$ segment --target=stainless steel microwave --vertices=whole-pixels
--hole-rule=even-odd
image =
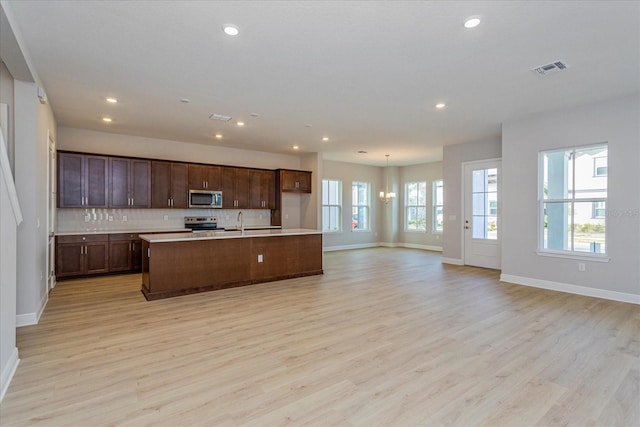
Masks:
[[[189,190],[189,208],[203,208],[207,209],[216,208],[222,208],[222,191],[195,190]]]

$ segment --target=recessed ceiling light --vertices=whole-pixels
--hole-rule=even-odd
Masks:
[[[360,150],[356,152],[359,154],[364,154],[368,153],[368,152],[364,150]]]
[[[299,146],[298,145],[294,145],[291,147],[295,150],[298,150],[299,148]]]
[[[183,98],[179,100],[181,101],[179,102],[184,103],[190,103],[190,100],[186,98]]]
[[[481,21],[479,16],[472,16],[468,18],[467,18],[464,23],[464,27],[469,29],[472,28],[473,28],[479,25]]]
[[[103,117],[102,120],[105,122],[109,123],[113,121],[112,118],[107,117]]]
[[[220,139],[224,138],[223,137],[223,135],[221,134],[215,134],[215,138]]]
[[[116,103],[119,101],[116,98],[108,97],[106,99],[107,102],[112,103]]]
[[[235,36],[239,34],[239,30],[238,27],[232,24],[225,24],[223,27],[223,29],[224,33],[231,36]]]
[[[305,127],[310,128],[312,127],[312,124],[305,124]]]
[[[254,112],[255,113],[251,113],[250,116],[255,118],[259,117],[259,114]]]
[[[441,109],[445,107],[447,105],[444,103],[439,103],[434,106],[438,109]]]
[[[322,141],[329,141],[329,137],[326,137],[326,136],[322,138]]]
[[[240,121],[238,121],[237,124],[237,126],[244,126],[245,124],[244,122]]]

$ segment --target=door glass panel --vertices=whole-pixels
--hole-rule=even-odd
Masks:
[[[482,239],[497,240],[498,228],[497,214],[498,212],[498,202],[497,197],[498,183],[497,168],[474,170],[472,174],[472,237],[476,239]]]

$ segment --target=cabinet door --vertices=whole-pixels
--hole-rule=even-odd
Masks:
[[[201,165],[189,164],[188,169],[189,190],[205,190],[206,188],[205,167]]]
[[[131,269],[136,272],[142,272],[142,239],[131,240],[132,249],[131,254]]]
[[[109,242],[109,272],[124,271],[128,271],[132,269],[132,254],[131,241],[124,240],[126,241],[117,241]]]
[[[151,165],[151,208],[167,208],[171,206],[171,187],[172,183],[171,181],[172,163],[169,162],[153,161]]]
[[[84,243],[56,243],[56,277],[60,278],[76,276],[84,274]]]
[[[236,171],[235,190],[236,207],[238,208],[245,209],[249,208],[250,171],[247,169],[238,168]]]
[[[58,153],[58,208],[77,207],[83,207],[84,196],[82,183],[83,179],[84,165],[84,156],[78,154],[66,153]]]
[[[89,274],[94,274],[108,272],[109,266],[109,242],[89,242],[85,243],[86,273]]]
[[[311,193],[311,173],[309,172],[297,172],[298,191],[306,193]]]
[[[219,191],[222,189],[221,184],[221,167],[217,166],[206,166],[205,169],[205,177],[207,185],[206,184],[206,189],[212,191]]]
[[[264,201],[262,188],[263,184],[263,176],[262,171],[256,170],[250,170],[250,188],[249,201],[251,209],[263,209],[263,201]]]
[[[180,208],[184,209],[188,207],[188,169],[187,164],[179,163],[171,163],[171,199],[172,201],[171,206],[174,208]]]
[[[151,162],[147,160],[132,159],[130,162],[130,188],[131,206],[137,208],[149,208],[151,205],[151,192],[150,188],[151,172]]]
[[[129,175],[130,163],[129,159],[115,158],[109,158],[109,206],[119,208],[126,207],[130,207],[129,186],[130,188]]]
[[[296,191],[297,189],[296,182],[297,174],[292,171],[280,170],[281,191]]]
[[[223,208],[236,208],[235,190],[236,172],[236,168],[230,167],[222,167],[222,188]]]
[[[264,171],[263,180],[263,184],[262,184],[266,202],[266,208],[271,209],[276,209],[275,191],[276,193],[275,184],[276,180],[274,171]]]
[[[100,156],[90,156],[85,156],[86,172],[84,175],[84,186],[83,191],[85,198],[85,207],[97,207],[104,208],[108,207],[108,157]]]

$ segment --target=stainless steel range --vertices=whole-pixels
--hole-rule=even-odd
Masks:
[[[217,217],[185,217],[185,228],[191,229],[193,232],[200,231],[205,231],[224,230],[217,227]]]

